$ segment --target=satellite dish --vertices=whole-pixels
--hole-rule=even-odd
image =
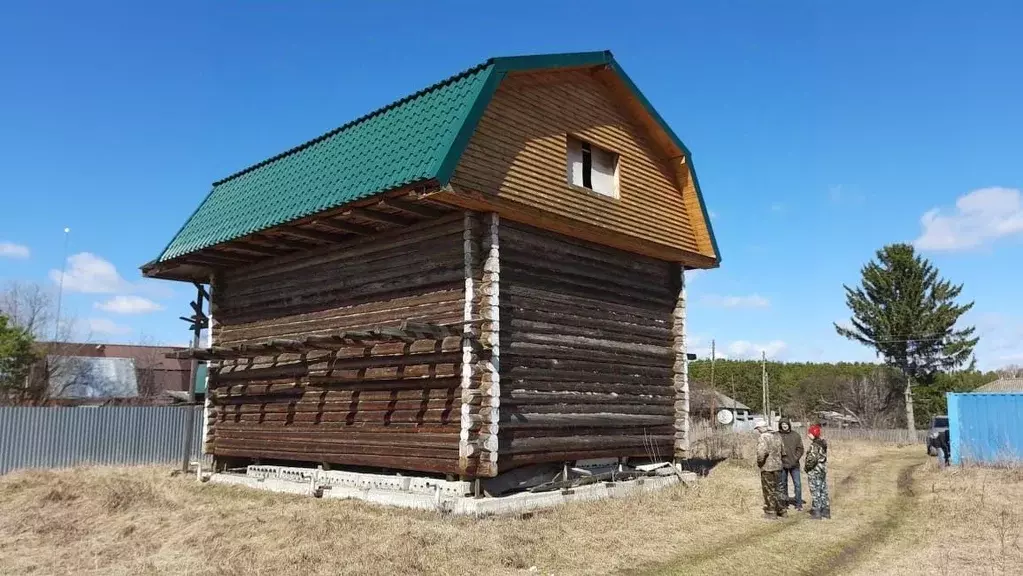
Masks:
[[[733,422],[734,417],[733,413],[729,410],[721,410],[717,412],[716,418],[718,422],[723,425],[727,425]]]

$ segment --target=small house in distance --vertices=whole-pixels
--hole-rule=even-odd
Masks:
[[[715,268],[721,261],[689,152],[608,51],[491,59],[219,181],[155,261],[142,266],[147,277],[209,284],[212,347],[194,353],[209,364],[207,448],[220,468],[258,461],[318,463],[489,478],[527,465],[634,456],[666,459],[686,457],[689,439],[685,270]]]

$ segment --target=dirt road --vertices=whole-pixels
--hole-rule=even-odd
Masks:
[[[848,574],[877,547],[883,545],[888,537],[895,533],[909,516],[912,508],[920,504],[913,490],[914,472],[927,461],[922,452],[892,448],[854,462],[845,462],[834,468],[841,475],[830,480],[834,520],[819,522],[810,520],[807,513],[792,513],[784,520],[765,520],[751,519],[748,530],[738,531],[726,539],[677,556],[671,562],[654,568],[648,574],[672,574],[687,575],[718,574],[737,566],[777,567],[790,574]]]

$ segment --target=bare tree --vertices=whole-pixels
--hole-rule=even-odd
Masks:
[[[138,392],[139,397],[151,397],[159,395],[162,391],[158,381],[161,374],[164,370],[164,357],[166,351],[155,339],[143,334],[134,345],[142,347],[134,353]]]
[[[76,350],[82,345],[71,343],[75,325],[74,319],[69,316],[62,317],[59,326],[55,326],[56,299],[51,291],[38,283],[8,282],[0,293],[0,312],[9,318],[12,324],[25,330],[36,339],[37,352],[40,360],[32,369],[20,388],[8,391],[6,400],[11,403],[24,404],[40,404],[53,397],[58,397],[77,380],[77,376],[83,369],[82,363],[76,358]]]
[[[1023,378],[1023,365],[1017,364],[1010,364],[1001,368],[996,371],[1000,378]]]
[[[48,340],[54,336],[53,328],[55,303],[53,294],[41,285],[34,283],[26,283],[14,281],[6,284],[0,295],[0,311],[8,317],[13,324],[27,331],[37,340]]]
[[[786,411],[810,422],[820,410],[832,411],[855,418],[862,426],[877,428],[891,428],[897,426],[904,408],[902,393],[902,380],[897,372],[887,367],[879,366],[867,374],[859,375],[820,375],[808,377],[797,383],[790,393]]]

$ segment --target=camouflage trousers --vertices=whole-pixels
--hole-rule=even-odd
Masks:
[[[780,516],[785,515],[785,509],[779,497],[779,484],[781,471],[761,471],[761,483],[764,502],[764,509],[765,513],[773,512]]]
[[[806,474],[812,499],[812,510],[818,514],[826,516],[830,516],[830,502],[826,478],[826,468],[820,465]]]

